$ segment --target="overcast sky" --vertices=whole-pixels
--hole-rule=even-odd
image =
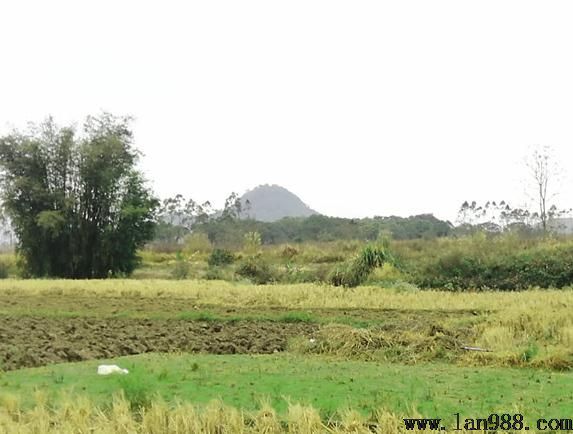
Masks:
[[[232,190],[240,193],[262,183],[281,184],[321,213],[338,216],[407,215],[428,212],[452,220],[463,200],[505,200],[517,205],[525,199],[523,158],[531,144],[553,145],[565,170],[558,205],[573,207],[573,184],[567,166],[573,171],[573,2],[569,1],[333,1],[118,1],[1,1],[0,6],[0,133],[52,115],[62,124],[102,111],[135,116],[136,145],[145,153],[141,163],[155,192],[162,197],[179,193],[220,205]]]

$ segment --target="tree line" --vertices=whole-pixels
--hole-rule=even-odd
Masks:
[[[259,232],[263,244],[275,243],[356,239],[368,241],[383,236],[399,239],[432,238],[461,234],[477,229],[498,232],[517,226],[528,227],[540,226],[545,233],[551,220],[566,213],[549,204],[551,198],[552,160],[547,149],[534,153],[529,165],[537,193],[538,211],[509,207],[507,202],[488,202],[483,206],[473,202],[465,202],[460,209],[458,228],[429,214],[425,214],[406,218],[393,216],[358,219],[348,219],[315,215],[305,218],[287,218],[270,223],[248,219],[249,201],[243,202],[236,192],[226,198],[223,210],[214,210],[209,202],[200,203],[179,195],[161,201],[153,195],[136,166],[140,155],[134,146],[130,119],[105,113],[98,116],[89,116],[81,126],[58,126],[51,117],[39,124],[31,124],[27,131],[14,131],[0,139],[0,181],[3,219],[8,220],[15,233],[22,268],[27,275],[36,277],[97,278],[131,273],[138,264],[137,250],[151,241],[179,244],[191,232],[203,232],[214,245],[240,245],[246,232]]]
[[[262,244],[299,243],[313,241],[355,240],[372,241],[385,236],[398,240],[450,236],[453,232],[453,227],[450,223],[438,219],[429,213],[417,216],[405,217],[392,216],[357,219],[352,219],[314,215],[307,217],[286,217],[276,222],[262,222],[247,218],[224,218],[216,215],[209,219],[195,223],[192,227],[171,224],[164,221],[159,222],[154,240],[156,244],[162,244],[167,246],[182,243],[185,237],[193,232],[205,233],[210,241],[214,246],[230,248],[242,246],[244,233],[255,232],[260,233]]]

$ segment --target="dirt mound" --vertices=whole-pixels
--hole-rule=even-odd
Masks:
[[[106,358],[150,352],[203,352],[215,354],[256,353],[271,353],[285,350],[289,337],[300,336],[312,337],[317,330],[318,325],[305,323],[283,323],[259,321],[210,322],[175,320],[72,318],[18,317],[0,316],[0,368],[7,370],[38,366],[54,363]]]

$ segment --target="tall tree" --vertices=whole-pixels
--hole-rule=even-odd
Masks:
[[[152,237],[155,221],[155,212],[158,202],[153,198],[136,166],[139,154],[133,147],[129,118],[103,114],[88,117],[80,132],[73,126],[60,127],[50,118],[39,125],[34,125],[25,133],[17,131],[0,139],[0,182],[3,188],[4,207],[12,222],[18,240],[17,249],[25,261],[25,271],[32,276],[52,276],[76,278],[99,278],[118,273],[131,273],[137,264],[136,250]]]
[[[526,164],[529,172],[530,180],[533,184],[532,196],[533,196],[537,205],[537,214],[543,233],[547,233],[548,227],[548,222],[554,218],[560,217],[569,211],[563,210],[559,210],[554,204],[550,205],[549,201],[556,196],[561,169],[556,160],[553,149],[548,145],[534,147],[531,153],[526,159]]]
[[[235,220],[240,218],[243,211],[243,204],[240,197],[236,192],[232,192],[225,200],[224,208],[221,215],[221,219]]]
[[[167,225],[170,230],[168,232],[171,238],[177,243],[181,241],[184,236],[192,232],[195,226],[206,222],[210,219],[212,211],[210,202],[207,201],[201,204],[190,198],[186,201],[183,195],[177,194],[176,196],[164,199],[160,208],[158,216],[161,224]]]
[[[550,167],[550,149],[546,146],[537,148],[535,148],[527,163],[536,188],[539,213],[539,215],[544,234],[547,230],[547,197],[549,181],[552,175]]]

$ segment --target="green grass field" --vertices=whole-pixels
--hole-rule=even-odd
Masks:
[[[336,418],[338,409],[354,408],[367,418],[382,408],[401,415],[418,414],[451,420],[454,413],[460,412],[469,417],[484,417],[492,413],[520,412],[530,419],[538,417],[562,417],[573,412],[573,378],[570,374],[543,370],[487,367],[463,367],[432,363],[410,366],[372,362],[364,362],[317,356],[302,357],[288,354],[268,355],[151,354],[77,363],[59,364],[4,373],[0,378],[3,394],[21,397],[23,408],[33,407],[36,391],[41,390],[49,402],[57,402],[60,397],[87,394],[98,405],[109,404],[111,395],[123,390],[127,399],[135,405],[148,403],[160,396],[166,401],[187,401],[204,404],[216,398],[229,405],[251,411],[260,407],[261,402],[268,402],[284,416],[289,402],[316,407],[324,418]],[[126,375],[97,376],[96,372],[98,363],[114,363],[131,371]]]

